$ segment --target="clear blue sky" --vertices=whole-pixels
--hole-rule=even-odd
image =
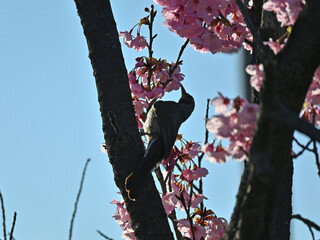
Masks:
[[[104,142],[95,84],[89,59],[86,43],[73,0],[58,0],[54,1],[44,0],[21,1],[17,0],[1,0],[0,6],[0,189],[4,197],[7,216],[7,229],[10,230],[13,211],[18,213],[15,234],[16,240],[48,240],[67,239],[70,221],[83,167],[87,158],[91,158],[74,226],[73,240],[102,239],[94,230],[99,229],[111,238],[120,239],[121,233],[120,227],[111,217],[115,211],[115,206],[108,203],[114,198],[120,199],[113,181],[113,175],[107,156],[101,153],[99,144]],[[204,141],[204,119],[206,99],[214,97],[220,91],[231,98],[241,93],[241,58],[239,54],[227,55],[219,54],[215,55],[198,53],[189,46],[183,56],[184,64],[181,71],[186,75],[184,86],[196,98],[196,108],[194,114],[181,128],[186,138],[196,141]],[[205,195],[210,199],[204,203],[220,216],[230,219],[241,174],[242,163],[231,161],[221,166],[205,163],[210,172],[205,181]],[[320,180],[317,176],[313,156],[307,154],[296,161],[293,193],[294,213],[299,213],[319,223]],[[151,4],[152,0],[113,0],[112,5],[119,30],[129,30],[144,14],[143,8]],[[174,61],[183,41],[162,25],[162,17],[159,11],[155,29],[159,34],[155,41],[155,56]],[[294,220],[292,240],[311,239],[308,228]],[[123,51],[128,71],[133,67],[135,57],[146,54],[146,52],[137,53],[123,46]],[[172,93],[167,97],[176,101],[179,95]]]

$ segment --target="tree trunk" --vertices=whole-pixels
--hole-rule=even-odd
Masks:
[[[104,136],[106,143],[109,159],[113,169],[115,182],[119,189],[123,197],[128,211],[132,220],[132,226],[135,232],[137,239],[174,239],[168,223],[167,217],[151,174],[146,180],[140,195],[135,202],[129,200],[124,189],[125,178],[142,158],[145,150],[138,129],[133,106],[129,84],[118,35],[109,0],[75,0],[77,9],[88,45],[89,53],[97,88],[103,127]]]
[[[314,73],[320,62],[320,0],[309,0],[300,15],[294,26],[290,37],[284,49],[273,60],[259,59],[264,62],[265,76],[260,98],[260,109],[250,153],[251,157],[243,175],[239,189],[236,204],[228,230],[223,239],[260,240],[285,240],[290,238],[290,223],[292,207],[291,200],[293,165],[291,154],[291,147],[294,129],[288,125],[285,119],[281,120],[278,115],[279,114],[280,104],[298,116]],[[276,36],[281,30],[273,23],[271,14],[263,12],[260,33],[262,37],[269,36]]]

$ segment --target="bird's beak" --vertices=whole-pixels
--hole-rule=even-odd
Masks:
[[[187,93],[185,89],[181,83],[181,92],[182,96],[185,96]]]

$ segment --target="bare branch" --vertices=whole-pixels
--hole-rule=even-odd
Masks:
[[[98,230],[96,230],[98,234],[102,236],[104,238],[108,240],[113,240],[113,239],[108,237],[100,231]]]
[[[310,123],[302,119],[295,113],[286,107],[278,101],[276,104],[275,116],[278,120],[283,121],[289,126],[306,135],[312,139],[317,141],[320,142],[320,131],[317,129]]]
[[[313,141],[313,152],[315,156],[316,164],[318,172],[317,171],[319,178],[320,176],[320,161],[318,151],[316,144],[316,141]]]
[[[299,142],[297,142],[299,141],[295,138],[292,139],[303,149],[292,157],[295,158],[296,158],[300,156],[305,150],[311,151],[313,150],[309,148],[309,145],[314,141],[310,140],[305,146],[303,145]]]
[[[317,229],[315,230],[320,231],[320,226],[313,222],[308,219],[304,218],[299,214],[296,214],[291,216],[291,219],[297,219],[301,221],[307,225],[309,229],[312,236],[313,240],[315,240],[314,234],[312,230],[312,228]]]
[[[88,165],[91,159],[89,158],[88,158],[85,164],[83,171],[81,180],[80,185],[76,199],[74,206],[74,209],[70,223],[69,236],[69,240],[73,239],[72,238],[73,225],[75,217],[77,210],[77,208],[81,193],[83,186],[85,175],[87,168]]]
[[[166,187],[166,183],[164,179],[159,166],[155,169],[155,173],[160,184],[162,191],[163,194],[166,194],[167,192]]]
[[[3,197],[0,191],[0,197],[2,212],[3,226],[3,230],[4,240],[8,239],[6,237],[6,231],[5,216],[5,211]]]
[[[16,218],[17,214],[15,211],[14,214],[11,230],[10,233],[10,240],[13,240],[13,234],[16,221]]]

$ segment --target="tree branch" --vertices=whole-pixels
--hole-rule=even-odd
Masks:
[[[297,219],[301,221],[307,225],[309,227],[311,227],[315,229],[320,232],[320,226],[315,223],[312,221],[303,217],[299,214],[295,214],[291,216],[291,219]]]
[[[69,240],[71,240],[72,239],[73,225],[75,217],[77,210],[78,203],[79,201],[83,186],[85,176],[87,168],[88,165],[91,159],[89,158],[88,158],[85,164],[82,175],[80,183],[80,186],[77,195],[76,200],[74,204],[74,209],[70,223],[69,234]]]
[[[17,213],[15,211],[14,214],[11,230],[10,233],[10,238],[8,239],[13,240],[13,234],[15,226]]]
[[[113,239],[108,237],[100,231],[98,230],[96,230],[99,235],[108,240],[113,240]]]
[[[153,179],[151,175],[147,176],[141,188],[140,193],[135,202],[129,200],[125,188],[125,179],[137,165],[145,153],[145,149],[139,132],[134,110],[128,77],[120,45],[118,32],[110,4],[110,0],[75,0],[77,9],[87,42],[92,67],[96,83],[102,121],[102,127],[109,159],[113,169],[115,183],[119,189],[125,202],[127,210],[130,216],[133,229],[137,239],[150,239],[157,240],[168,239],[173,239],[173,235],[170,229],[167,217]],[[120,139],[111,124],[109,119],[108,112],[114,113],[114,121],[122,134]]]
[[[0,197],[2,212],[3,228],[3,232],[4,240],[8,239],[6,237],[6,226],[5,211],[3,197],[1,193],[1,190],[0,192]]]

